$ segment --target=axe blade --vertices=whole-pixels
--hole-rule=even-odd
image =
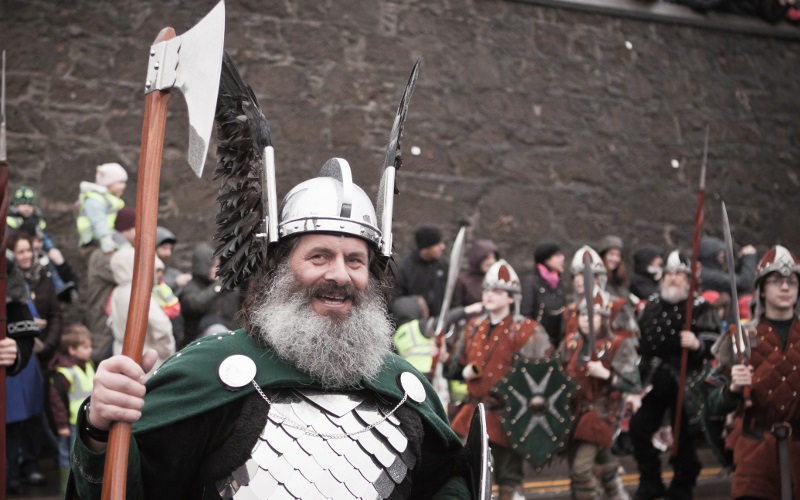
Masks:
[[[189,118],[189,138],[188,161],[192,169],[199,178],[202,174],[214,120],[224,47],[225,9],[223,0],[218,3],[210,12],[193,27],[182,35],[151,46],[150,57],[145,93],[176,88],[182,93],[186,101]]]

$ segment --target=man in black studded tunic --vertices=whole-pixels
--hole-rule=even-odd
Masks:
[[[634,499],[643,500],[661,498],[692,499],[692,491],[701,468],[696,448],[696,434],[699,429],[702,400],[693,388],[702,382],[705,366],[712,355],[710,349],[720,330],[719,321],[711,306],[699,296],[694,300],[691,330],[684,330],[691,270],[688,260],[676,251],[669,255],[664,271],[660,292],[650,297],[639,318],[641,333],[640,345],[642,380],[649,391],[643,399],[641,407],[630,421],[630,433],[640,474],[640,483]],[[669,488],[665,489],[661,476],[661,457],[652,442],[652,436],[667,418],[669,422],[673,421],[678,390],[682,348],[689,350],[680,436],[673,437],[679,452],[672,462],[675,473]]]

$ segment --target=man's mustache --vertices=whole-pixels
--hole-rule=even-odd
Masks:
[[[316,297],[333,297],[344,300],[351,300],[355,303],[359,302],[360,297],[359,293],[352,284],[339,285],[335,283],[326,281],[322,281],[314,284],[306,289],[302,285],[296,284],[296,291],[302,294],[306,300],[310,302],[310,300]]]

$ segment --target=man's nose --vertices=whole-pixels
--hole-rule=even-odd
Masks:
[[[335,282],[338,285],[344,285],[350,282],[350,277],[343,257],[337,257],[339,258],[332,259],[329,264],[325,276],[326,280]]]

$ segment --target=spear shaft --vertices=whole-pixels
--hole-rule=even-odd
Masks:
[[[706,127],[703,158],[694,223],[695,221],[692,243],[692,247],[690,285],[687,297],[684,330],[691,330],[692,323],[694,298],[697,287],[697,269],[699,245],[704,215],[703,211],[708,144],[708,127]],[[680,440],[681,425],[683,406],[684,392],[686,385],[686,375],[688,360],[688,349],[683,347],[681,351],[681,360],[679,376],[678,392],[676,401],[673,431],[673,438],[672,457],[677,456]]]
[[[6,245],[6,215],[9,202],[7,194],[8,176],[8,167],[6,143],[5,81],[5,50],[2,50],[2,72],[0,78],[0,242],[4,249]],[[6,428],[5,424],[6,408],[6,367],[0,367],[0,496],[5,494],[7,481],[6,470]],[[6,326],[7,322],[6,299],[7,265],[5,257],[0,259],[0,340],[6,339]]]

